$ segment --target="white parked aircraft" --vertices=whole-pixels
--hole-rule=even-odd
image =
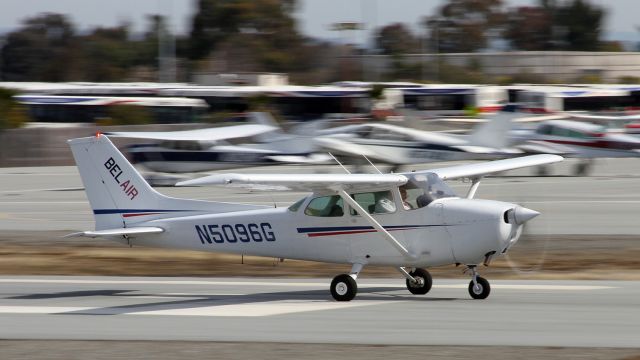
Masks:
[[[351,125],[318,131],[320,137],[316,137],[315,141],[318,146],[338,156],[350,158],[362,158],[362,154],[368,158],[375,161],[398,166],[403,165],[439,161],[448,161],[480,159],[493,159],[511,157],[524,152],[509,146],[509,132],[512,126],[512,118],[519,116],[512,112],[502,112],[492,116],[488,121],[476,127],[470,135],[457,135],[430,131],[426,131],[389,124],[375,123],[356,125]]]
[[[149,132],[114,132],[104,133],[110,136],[142,139],[159,140],[160,144],[141,144],[129,146],[127,150],[131,156],[134,163],[138,163],[152,171],[176,173],[208,171],[244,167],[280,164],[323,163],[332,159],[326,154],[317,153],[310,136],[304,136],[297,134],[285,134],[267,113],[248,113],[248,117],[255,123],[221,127],[181,131]],[[315,128],[307,125],[307,129],[296,129],[300,133],[314,134]],[[236,144],[230,142],[252,138],[252,142]]]
[[[277,185],[313,191],[310,195],[285,208],[170,198],[152,189],[105,135],[68,140],[95,216],[96,230],[71,234],[76,236],[103,237],[131,245],[187,249],[350,264],[350,273],[336,276],[331,283],[331,295],[340,302],[353,299],[357,291],[356,278],[365,265],[383,265],[395,267],[405,276],[408,290],[414,294],[426,294],[432,286],[431,275],[423,268],[455,263],[466,265],[472,277],[468,290],[473,299],[485,299],[490,293],[490,283],[478,275],[477,264],[488,264],[493,257],[504,253],[518,240],[524,224],[540,213],[514,204],[496,201],[473,199],[481,179],[485,175],[512,169],[561,161],[562,157],[554,155],[539,155],[402,174],[305,174],[217,175],[186,181],[182,185],[233,184],[237,183]],[[458,197],[442,180],[472,178],[472,184],[466,196]]]

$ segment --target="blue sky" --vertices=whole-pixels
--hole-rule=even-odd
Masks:
[[[0,23],[0,31],[5,32],[17,27],[22,19],[44,12],[55,12],[68,14],[82,31],[98,25],[112,26],[124,21],[133,22],[134,30],[141,31],[145,26],[145,15],[156,13],[171,14],[172,23],[177,32],[185,33],[188,31],[196,0],[110,0],[106,1],[86,0],[1,0]],[[420,20],[423,16],[433,14],[436,8],[444,3],[444,0],[299,0],[299,9],[297,13],[300,29],[307,35],[318,38],[331,39],[339,39],[340,35],[328,29],[331,23],[349,21],[366,22],[369,29],[395,22],[404,22],[409,24],[417,31]],[[607,7],[609,11],[606,27],[607,38],[611,38],[630,41],[640,41],[640,32],[636,30],[636,26],[640,26],[640,19],[636,16],[640,11],[640,0],[591,0],[591,2]],[[537,0],[504,0],[508,6],[514,6],[536,4]],[[362,42],[366,32],[348,35],[351,41]]]

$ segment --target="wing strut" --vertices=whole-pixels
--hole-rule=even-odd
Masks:
[[[389,242],[393,246],[406,258],[410,260],[415,260],[417,257],[409,252],[403,245],[399,242],[379,223],[366,211],[352,198],[343,190],[339,188],[338,192],[342,199],[358,212],[364,218],[379,232],[383,235],[383,238]]]
[[[470,187],[466,196],[466,198],[471,199],[473,199],[481,181],[482,177],[475,177],[471,179],[472,183]]]

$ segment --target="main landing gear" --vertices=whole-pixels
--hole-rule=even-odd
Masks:
[[[357,291],[357,284],[356,280],[359,273],[364,266],[360,264],[354,264],[350,273],[338,275],[332,280],[330,288],[332,297],[337,301],[349,301],[355,298]],[[406,278],[406,284],[407,288],[412,294],[419,295],[423,295],[429,292],[432,286],[432,278],[430,274],[427,270],[420,268],[413,268],[410,272],[402,267],[397,268]]]
[[[353,264],[350,274],[342,274],[335,277],[332,281],[330,288],[331,293],[333,298],[337,301],[350,301],[356,296],[357,292],[357,284],[356,280],[359,273],[362,270],[363,266],[362,264]]]
[[[358,288],[356,280],[359,273],[364,266],[360,264],[354,264],[350,273],[336,276],[331,283],[330,291],[333,298],[337,301],[350,301],[354,299],[357,293]],[[422,268],[413,268],[408,271],[402,266],[397,269],[406,277],[406,287],[412,294],[419,295],[427,294],[431,290],[432,284],[432,278],[429,272]],[[490,285],[487,280],[479,276],[475,265],[468,265],[465,272],[470,272],[472,279],[469,284],[468,290],[470,295],[473,299],[484,299],[488,297],[490,293]]]

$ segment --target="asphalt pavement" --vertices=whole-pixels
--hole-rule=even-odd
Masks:
[[[492,295],[487,300],[473,300],[468,296],[466,280],[437,280],[428,295],[410,295],[401,279],[359,279],[359,294],[352,302],[334,302],[328,292],[329,279],[224,278],[40,277],[0,277],[0,338],[7,339],[219,341],[224,342],[268,342],[389,345],[436,345],[637,348],[640,329],[640,313],[637,309],[640,292],[640,282],[576,281],[492,281]]]

